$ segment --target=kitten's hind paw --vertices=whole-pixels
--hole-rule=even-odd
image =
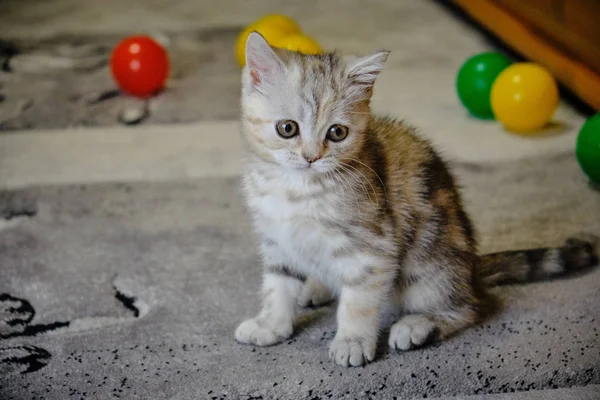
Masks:
[[[313,278],[308,278],[304,284],[300,295],[298,299],[298,305],[301,307],[317,307],[325,305],[333,301],[333,296],[328,288],[323,284],[319,281]]]
[[[438,330],[436,324],[430,319],[422,315],[406,315],[392,326],[389,337],[389,346],[396,350],[405,351],[425,345],[434,338]]]
[[[374,360],[376,349],[376,340],[373,340],[361,338],[334,338],[329,349],[329,357],[337,364],[344,367],[354,366],[355,367],[362,366]]]
[[[281,342],[291,336],[293,332],[293,326],[281,326],[275,329],[269,326],[264,319],[254,318],[245,321],[238,326],[235,333],[235,338],[239,343],[246,344],[252,344],[258,346],[270,346]]]

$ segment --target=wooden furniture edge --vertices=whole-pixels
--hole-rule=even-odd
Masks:
[[[481,24],[497,37],[526,58],[545,67],[563,84],[571,90],[596,111],[600,111],[600,75],[595,72],[584,64],[574,59],[542,36],[536,33],[525,24],[499,6],[488,0],[450,0],[457,6]]]

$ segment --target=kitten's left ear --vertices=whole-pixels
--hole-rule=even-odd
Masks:
[[[359,85],[363,85],[369,87],[373,86],[377,77],[384,67],[390,52],[387,50],[381,50],[372,54],[362,57],[349,59],[347,70],[347,75],[350,80]]]
[[[246,64],[248,68],[253,85],[256,86],[266,82],[271,81],[283,70],[283,65],[281,61],[263,36],[257,32],[251,32],[247,39],[245,52],[246,56]]]

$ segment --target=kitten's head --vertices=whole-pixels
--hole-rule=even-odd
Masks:
[[[260,34],[254,32],[249,35],[246,45],[246,64],[242,77],[242,132],[252,152],[264,161],[286,169],[310,173],[324,173],[332,170],[339,164],[358,158],[363,147],[367,125],[371,119],[369,103],[376,78],[382,69],[388,56],[389,51],[382,51],[363,57],[344,60],[338,54],[306,55],[270,47]]]

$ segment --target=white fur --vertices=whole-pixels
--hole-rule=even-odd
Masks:
[[[247,320],[239,325],[235,333],[236,340],[241,343],[252,344],[260,346],[267,346],[275,344],[291,336],[293,332],[293,325],[296,307],[296,299],[300,292],[302,285],[298,280],[288,277],[272,274],[266,274],[264,279],[263,288],[265,296],[261,312],[257,317]]]
[[[346,366],[360,366],[373,360],[375,356],[379,326],[380,311],[374,314],[361,315],[356,313],[357,309],[371,308],[382,309],[387,299],[388,290],[377,291],[369,290],[360,287],[344,286],[341,292],[337,316],[338,330],[334,339],[330,345],[329,352],[330,357],[339,365]],[[392,281],[387,281],[391,285]]]
[[[250,34],[246,49],[247,65],[242,74],[242,132],[248,147],[248,158],[243,178],[244,189],[256,232],[264,240],[261,252],[266,266],[282,265],[319,282],[321,294],[325,286],[335,294],[340,293],[338,316],[338,332],[330,348],[330,356],[340,365],[359,365],[374,359],[379,323],[379,312],[365,312],[369,310],[379,310],[389,299],[393,275],[378,274],[375,283],[379,290],[359,286],[374,267],[393,271],[396,250],[393,226],[384,226],[384,237],[377,237],[354,222],[363,217],[357,193],[368,188],[356,173],[329,175],[338,165],[336,156],[357,148],[356,141],[361,140],[368,118],[364,112],[358,112],[353,108],[358,100],[366,100],[370,93],[365,87],[373,84],[387,57],[387,51],[354,59],[339,73],[306,76],[299,63],[284,63],[259,34]],[[301,299],[300,280],[267,273],[265,277],[265,297],[260,315],[241,324],[236,331],[236,339],[244,344],[271,345],[291,335],[295,308],[298,303],[306,304],[311,291]],[[298,123],[299,135],[288,139],[280,138],[276,130],[276,122],[289,119]],[[348,137],[342,141],[325,143],[328,130],[334,123],[348,127]],[[347,235],[347,229],[357,230],[351,237],[364,239],[365,250],[343,257],[339,251],[356,250],[357,243]],[[324,156],[326,150],[328,155],[309,165],[305,158]],[[301,196],[304,200],[289,200],[294,195]],[[366,207],[371,214],[374,207]]]
[[[328,303],[334,299],[334,298],[330,290],[319,280],[312,277],[309,277],[303,286],[301,293],[298,299],[298,304],[302,307],[306,307],[311,305],[317,307]]]
[[[343,281],[350,281],[360,278],[368,267],[386,265],[396,250],[391,235],[385,239],[379,239],[385,251],[379,254],[357,253],[348,258],[334,256],[335,251],[340,248],[353,246],[348,237],[325,226],[324,220],[346,223],[357,216],[348,213],[344,207],[339,207],[339,200],[335,190],[330,191],[318,200],[296,203],[287,201],[284,193],[288,190],[299,190],[310,193],[311,185],[308,180],[297,177],[290,177],[282,173],[280,179],[274,178],[262,185],[261,190],[268,192],[265,196],[253,196],[251,187],[249,189],[248,204],[253,212],[255,230],[263,237],[278,242],[282,252],[280,263],[293,266],[300,272],[308,276],[314,276],[325,282],[333,291],[338,291]]]
[[[330,152],[342,152],[346,148],[352,148],[356,139],[356,132],[363,132],[367,118],[347,112],[351,105],[360,99],[367,99],[370,94],[364,90],[382,69],[388,52],[380,52],[364,57],[358,58],[347,67],[348,80],[351,74],[354,84],[347,86],[341,98],[335,103],[327,102],[338,94],[327,80],[313,82],[320,90],[320,103],[330,105],[323,109],[323,115],[319,119],[314,113],[314,109],[306,103],[306,98],[312,98],[311,88],[301,86],[303,72],[299,65],[283,65],[282,62],[259,34],[253,32],[248,39],[246,52],[247,64],[242,73],[242,131],[251,130],[267,142],[275,142],[285,140],[284,146],[270,151],[270,157],[283,167],[297,169],[307,168],[308,164],[303,155],[313,157],[323,152],[323,142],[330,127],[335,124],[340,124],[348,127],[350,133],[347,139],[339,143],[330,143]],[[274,129],[276,122],[288,119],[297,122],[301,134],[290,139],[280,139]],[[330,160],[323,158],[311,166],[315,171],[323,173],[333,170],[336,164]],[[248,126],[245,120],[246,116],[265,122],[259,126]],[[254,141],[248,140],[249,149],[256,151],[261,150]],[[261,78],[261,83],[257,84],[253,81],[252,74],[258,74]],[[317,80],[323,77],[309,77]]]
[[[418,282],[411,285],[404,291],[400,295],[400,305],[404,310],[412,312],[422,312],[426,310],[434,310],[440,306],[444,306],[449,294],[452,289],[452,282],[449,277],[438,272],[437,274],[433,273],[423,277],[428,271],[427,265],[416,265],[413,269],[421,269],[424,273],[419,275],[423,276]],[[404,264],[407,266],[406,270],[410,270],[410,264]],[[435,269],[429,268],[429,270],[437,271]]]
[[[542,267],[545,272],[550,276],[559,274],[564,271],[564,267],[561,259],[560,250],[558,249],[553,249],[548,251],[544,258],[542,262]]]
[[[266,178],[253,175],[260,174],[250,167],[245,177],[251,184],[246,185],[248,205],[252,212],[255,229],[260,236],[278,243],[275,252],[272,246],[262,246],[263,256],[266,264],[284,264],[307,276],[313,277],[326,284],[332,293],[341,293],[338,314],[338,332],[330,347],[330,355],[336,363],[345,366],[357,366],[370,361],[374,358],[379,326],[378,314],[366,318],[349,317],[351,308],[375,307],[380,310],[389,298],[389,287],[378,292],[354,287],[343,286],[343,282],[359,281],[374,266],[394,270],[388,263],[394,259],[395,248],[391,227],[386,238],[379,238],[381,253],[356,253],[347,257],[334,256],[336,249],[352,247],[349,238],[330,228],[323,221],[338,221],[345,224],[357,215],[348,214],[348,207],[339,207],[339,199],[335,190],[329,190],[319,196],[319,202],[310,200],[301,203],[289,202],[286,198],[286,191],[295,190],[307,193],[317,190],[307,177],[287,174],[279,171],[277,176]],[[273,321],[261,323],[261,316],[241,324],[236,334],[237,341],[262,345],[274,343],[290,333],[291,319],[284,318],[285,324]],[[288,305],[294,302],[301,302],[299,291],[287,289],[278,293],[278,302]],[[393,281],[393,276],[378,277],[391,285]],[[287,315],[293,317],[292,307],[286,305]],[[258,192],[268,193],[259,197]]]
[[[388,343],[393,349],[405,351],[417,346],[423,345],[436,327],[436,325],[432,320],[422,315],[414,314],[404,316],[391,327]]]

